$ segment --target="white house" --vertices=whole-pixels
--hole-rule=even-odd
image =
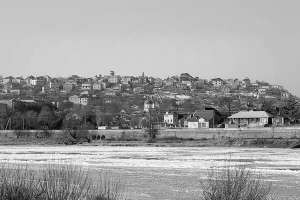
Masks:
[[[74,95],[69,97],[69,101],[74,103],[75,104],[88,105],[89,103],[89,99],[88,95],[83,95],[77,96],[79,95]]]
[[[164,116],[164,121],[166,125],[175,125],[178,121],[178,113],[176,112],[166,112]]]
[[[276,89],[283,90],[283,86],[277,85],[271,85],[272,90],[273,89]]]
[[[204,118],[199,118],[199,119],[195,117],[191,118],[187,120],[186,119],[188,128],[193,128],[197,129],[202,128],[209,128],[209,122],[206,122]]]
[[[96,90],[103,90],[104,88],[103,84],[100,82],[97,82],[93,83],[93,89]]]
[[[263,126],[267,124],[272,124],[272,115],[264,111],[241,111],[227,118],[231,121],[228,123],[232,124],[236,124],[241,126],[252,127],[259,126]]]
[[[266,88],[259,88],[258,91],[258,93],[263,94],[265,94],[267,90]]]
[[[224,81],[220,78],[214,78],[216,79],[212,79],[211,81],[214,86],[215,87],[219,87],[223,85]]]

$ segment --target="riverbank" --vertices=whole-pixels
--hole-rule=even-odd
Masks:
[[[259,129],[206,129],[173,129],[159,130],[156,134],[154,139],[150,139],[148,133],[144,130],[16,130],[0,131],[0,145],[76,145],[99,146],[142,146],[165,147],[245,147],[290,148],[300,143],[300,128],[278,128],[274,129],[266,128],[261,128]]]
[[[277,138],[273,139],[269,138],[258,138],[254,139],[236,138],[230,138],[208,139],[195,140],[187,139],[170,138],[160,139],[155,139],[150,142],[147,139],[138,141],[136,140],[111,140],[89,141],[82,139],[76,142],[67,144],[60,140],[55,140],[48,138],[44,139],[40,139],[30,140],[27,138],[21,138],[13,139],[9,139],[0,141],[0,145],[12,145],[29,146],[33,145],[36,146],[42,145],[53,146],[64,146],[68,145],[87,146],[120,146],[143,147],[246,147],[269,148],[291,148],[298,144],[300,144],[300,140],[297,138],[286,139],[282,138]]]
[[[161,147],[247,147],[270,148],[289,148],[293,147],[299,143],[299,139],[270,139],[266,138],[250,139],[214,139],[192,140],[187,140],[172,138],[168,139],[157,139],[150,143],[145,141],[146,142],[140,141],[127,141],[99,142],[87,143],[81,145],[94,146],[140,146]]]

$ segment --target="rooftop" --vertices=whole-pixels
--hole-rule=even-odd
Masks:
[[[231,115],[233,116],[227,117],[230,118],[236,118],[234,119],[241,118],[266,118],[273,117],[272,115],[264,111],[239,111],[241,112]]]

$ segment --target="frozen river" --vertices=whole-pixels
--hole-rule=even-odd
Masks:
[[[230,159],[231,162],[242,163],[252,169],[254,173],[260,173],[266,181],[272,182],[272,195],[278,199],[299,199],[300,193],[300,150],[285,149],[257,148],[240,148],[206,147],[129,147],[93,146],[60,146],[56,147],[50,146],[0,146],[0,160],[3,162],[36,164],[53,162],[60,163],[71,163],[80,164],[92,170],[99,170],[103,169],[108,170],[113,174],[120,177],[127,182],[128,194],[132,199],[147,200],[170,199],[174,200],[191,199],[201,199],[201,189],[199,181],[207,175],[207,169],[215,167],[220,167],[224,166],[226,160]]]

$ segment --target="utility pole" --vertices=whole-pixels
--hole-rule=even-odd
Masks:
[[[87,127],[86,117],[86,113],[85,115],[85,131]]]
[[[149,126],[150,132],[152,128],[151,119],[151,108],[149,108]]]
[[[23,131],[25,128],[24,119],[24,115],[23,118]]]

